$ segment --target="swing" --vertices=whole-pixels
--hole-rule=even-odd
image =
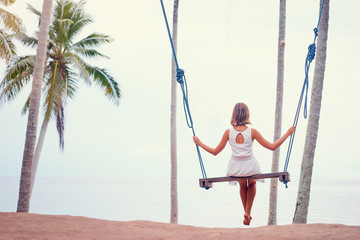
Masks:
[[[207,178],[206,172],[204,166],[199,148],[199,146],[195,144],[198,156],[200,166],[203,178],[199,179],[199,183],[200,187],[207,189],[212,188],[212,183],[219,182],[239,181],[248,180],[262,179],[269,178],[279,178],[279,181],[283,182],[288,189],[287,183],[290,181],[290,175],[287,171],[291,153],[293,143],[296,131],[296,130],[290,137],[284,168],[283,172],[270,173],[258,174],[250,176],[243,176],[239,177],[235,176],[225,177]],[[323,0],[321,6],[318,20],[317,27],[313,29],[315,36],[312,44],[309,45],[305,63],[305,77],[296,112],[293,124],[296,128],[298,122],[299,117],[304,95],[305,93],[304,108],[304,118],[307,119],[307,107],[308,85],[309,85],[308,78],[308,74],[311,62],[315,58],[316,46],[316,41],[318,34],[318,29],[325,0]],[[176,66],[176,72],[177,82],[180,84],[183,95],[183,101],[185,116],[188,127],[192,129],[193,136],[196,136],[190,111],[188,99],[188,92],[185,74],[184,70],[179,68],[177,57],[170,31],[163,2],[163,0],[160,0],[170,42]]]
[[[289,182],[290,182],[290,174],[287,172],[278,172],[274,173],[271,173],[259,174],[248,176],[234,177],[236,176],[225,177],[207,178],[199,179],[199,186],[207,189],[212,188],[212,183],[219,182],[239,181],[250,180],[262,179],[269,178],[279,178],[279,181],[284,182],[284,181]]]

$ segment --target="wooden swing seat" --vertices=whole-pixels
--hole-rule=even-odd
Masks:
[[[236,177],[231,176],[229,177],[225,177],[207,178],[199,179],[199,183],[200,187],[203,187],[207,189],[212,188],[212,184],[216,182],[238,181],[249,180],[259,179],[272,178],[279,178],[279,181],[284,182],[284,180],[288,182],[290,182],[290,174],[287,172],[277,172],[275,173],[270,173],[258,174],[250,176]]]

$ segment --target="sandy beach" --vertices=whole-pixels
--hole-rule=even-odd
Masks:
[[[145,239],[170,239],[174,240],[181,239],[202,239],[206,240],[219,239],[254,239],[271,240],[275,239],[282,240],[295,239],[303,240],[336,239],[353,240],[360,239],[360,226],[351,226],[336,224],[296,224],[281,226],[267,226],[255,228],[208,228],[147,221],[112,221],[95,219],[83,217],[55,215],[47,215],[20,213],[0,213],[0,240],[11,239],[50,239],[54,240],[59,239],[74,239],[78,240],[85,239],[132,239],[136,240]]]

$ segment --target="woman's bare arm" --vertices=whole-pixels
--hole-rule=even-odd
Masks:
[[[252,135],[253,139],[255,139],[264,147],[273,151],[277,149],[286,139],[294,133],[295,129],[294,125],[293,127],[292,125],[285,134],[276,141],[272,143],[271,143],[264,138],[256,129],[252,129]]]
[[[198,146],[202,148],[206,151],[216,156],[219,153],[224,149],[229,138],[229,129],[227,129],[224,133],[220,142],[217,146],[216,148],[212,148],[201,142],[199,138],[195,136],[193,137],[194,143],[198,145]]]

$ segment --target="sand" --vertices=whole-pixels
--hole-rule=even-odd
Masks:
[[[169,239],[173,240],[188,239],[214,240],[225,239],[234,240],[234,239],[289,240],[310,240],[314,239],[319,240],[324,239],[328,240],[335,239],[353,240],[360,239],[360,226],[351,226],[336,224],[296,224],[280,226],[267,226],[255,228],[208,228],[147,221],[112,221],[95,219],[83,217],[52,215],[46,215],[22,213],[0,213],[0,239],[34,239],[38,240],[45,239],[53,240],[62,239],[60,240],[73,239],[79,240],[86,239],[99,239],[103,240],[112,239],[128,239],[137,240],[144,239],[148,240],[157,239]]]

